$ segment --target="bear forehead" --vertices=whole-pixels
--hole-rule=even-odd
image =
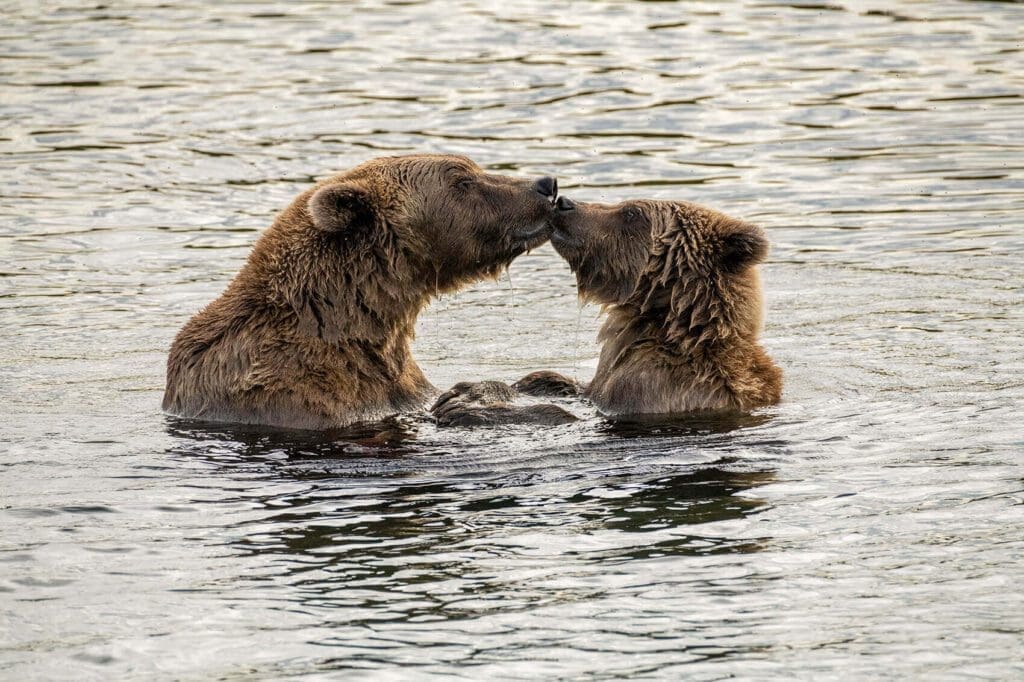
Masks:
[[[735,233],[755,230],[752,226],[742,221],[705,206],[683,201],[649,201],[640,203],[651,212],[647,214],[650,219],[656,216],[661,219],[666,234],[685,232],[696,233],[692,236],[716,236],[720,237]]]
[[[480,171],[479,166],[470,158],[460,155],[438,154],[414,154],[398,156],[383,157],[369,161],[362,167],[369,168],[393,168],[416,167],[446,172],[451,171]]]

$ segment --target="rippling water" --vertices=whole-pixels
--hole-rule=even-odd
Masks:
[[[386,3],[7,3],[0,35],[0,396],[0,678],[268,678],[322,675],[512,677],[798,677],[1015,678],[1024,674],[1024,430],[1021,425],[1024,313],[1024,4],[839,0],[833,3],[398,2]],[[201,429],[159,413],[165,352],[176,329],[225,285],[272,216],[313,180],[373,156],[414,151],[461,152],[502,173],[556,173],[566,195],[594,201],[643,196],[699,201],[765,226],[775,246],[764,276],[770,308],[765,342],[789,380],[784,404],[735,421],[613,425],[598,418],[550,429],[441,430],[411,417],[380,433],[333,442],[255,431]],[[548,246],[516,261],[508,277],[439,301],[423,314],[414,351],[435,385],[551,367],[587,379],[595,367],[598,310],[578,307],[571,274]]]

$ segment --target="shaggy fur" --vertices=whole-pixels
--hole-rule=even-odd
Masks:
[[[553,178],[530,181],[485,173],[468,158],[443,155],[378,158],[322,182],[298,196],[257,241],[244,267],[221,296],[187,322],[174,341],[168,360],[164,409],[174,415],[204,420],[323,430],[421,407],[434,390],[412,358],[409,347],[417,314],[435,294],[453,291],[470,282],[499,274],[515,257],[547,240],[556,184]]]
[[[748,410],[780,401],[783,376],[757,341],[763,322],[762,289],[756,265],[764,260],[769,246],[763,230],[708,208],[684,202],[632,201],[614,205],[576,203],[561,199],[551,241],[576,274],[581,297],[606,305],[609,315],[598,336],[603,345],[595,377],[584,393],[599,409],[610,414],[674,414],[708,410]]]

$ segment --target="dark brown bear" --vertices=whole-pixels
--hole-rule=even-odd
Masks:
[[[486,173],[470,160],[460,156],[422,155],[376,159],[322,182],[298,196],[257,241],[244,267],[221,296],[187,322],[175,339],[168,360],[164,409],[175,415],[203,420],[325,430],[421,407],[434,390],[412,357],[409,348],[417,315],[431,298],[482,278],[496,276],[517,256],[547,241],[557,184],[552,177],[531,181]]]
[[[768,252],[768,242],[761,229],[696,204],[664,201],[629,201],[614,205],[577,203],[561,196],[553,223],[552,243],[576,274],[580,297],[607,307],[608,317],[599,334],[602,348],[595,378],[581,393],[608,415],[680,414],[702,411],[745,411],[780,401],[782,374],[757,341],[763,321],[763,298],[757,267]],[[487,413],[516,414],[507,401],[474,399],[470,389],[455,387],[432,409],[441,424],[484,422]],[[518,393],[535,396],[564,396],[580,391],[573,380],[548,371],[532,373],[512,386]],[[520,422],[530,415],[520,414]]]
[[[598,336],[603,345],[595,377],[584,393],[602,411],[609,414],[674,414],[710,410],[747,410],[776,403],[781,399],[782,375],[757,340],[763,323],[762,287],[756,266],[767,256],[768,240],[760,228],[692,203],[663,201],[629,201],[614,205],[575,203],[563,197],[559,202],[551,241],[576,274],[580,296],[608,307],[608,318]]]

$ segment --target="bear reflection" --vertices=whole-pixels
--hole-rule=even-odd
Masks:
[[[546,566],[544,577],[560,574],[567,562],[579,570],[670,556],[684,558],[760,551],[763,540],[753,539],[747,524],[720,526],[716,522],[741,521],[766,507],[751,491],[775,479],[769,466],[757,467],[735,458],[727,446],[712,464],[686,463],[687,453],[706,453],[751,424],[689,423],[603,424],[590,434],[600,438],[509,466],[492,452],[481,457],[472,468],[445,467],[445,458],[466,459],[473,449],[467,443],[446,452],[420,440],[399,442],[396,447],[370,448],[343,442],[287,441],[281,434],[189,429],[171,430],[181,440],[174,452],[216,462],[229,490],[244,480],[246,503],[256,505],[245,521],[232,528],[230,550],[240,557],[259,556],[271,579],[302,583],[301,600],[336,606],[362,606],[385,618],[377,603],[416,598],[401,617],[452,617],[450,602],[492,597],[534,603],[585,598],[586,585],[553,593],[518,570],[525,566]],[[262,453],[267,464],[253,468],[252,453]],[[341,449],[341,457],[324,456]]]

